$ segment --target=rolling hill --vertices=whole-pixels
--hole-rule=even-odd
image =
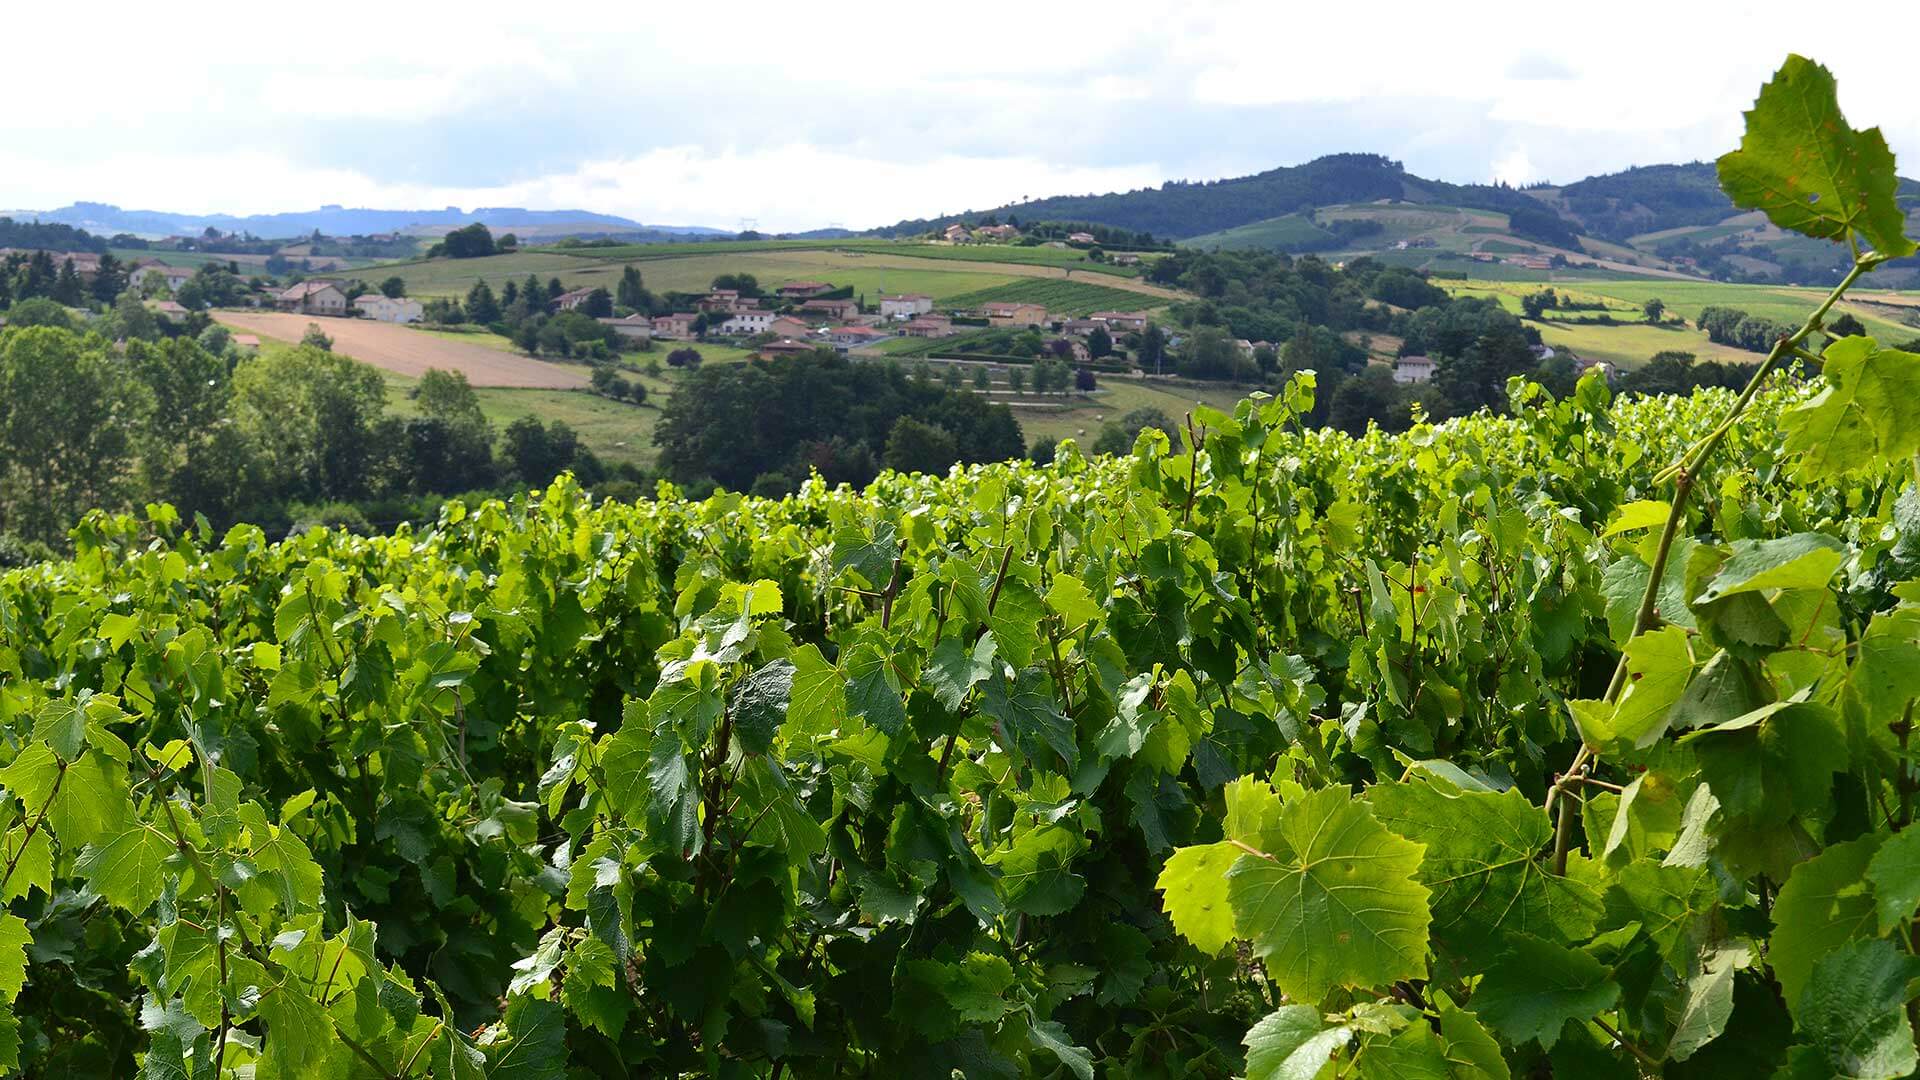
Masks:
[[[1189,247],[1381,255],[1399,264],[1449,270],[1471,256],[1558,255],[1617,271],[1643,270],[1735,281],[1814,283],[1833,280],[1844,271],[1846,255],[1833,246],[1781,233],[1756,214],[1741,213],[1721,191],[1711,162],[1643,166],[1567,184],[1518,189],[1502,185],[1457,184],[1418,177],[1387,156],[1354,153],[1333,155],[1244,177],[1202,182],[1171,181],[1157,187],[1100,195],[1058,196],[978,212],[902,222],[878,233],[893,236],[919,235],[958,222],[997,220],[1085,222],[1170,237]],[[1920,280],[1920,258],[1887,267],[1882,277],[1901,282]],[[1915,231],[1920,233],[1920,182],[1902,180],[1901,195],[1915,203]]]

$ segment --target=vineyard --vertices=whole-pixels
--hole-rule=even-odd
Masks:
[[[1146,307],[1164,306],[1164,300],[1135,291],[1072,281],[1045,279],[1028,279],[949,297],[943,303],[957,309],[976,308],[989,303],[1028,303],[1044,305],[1050,314],[1076,317],[1102,310],[1132,311]]]
[[[1920,357],[1820,331],[1836,297],[1912,243],[1888,225],[1893,162],[1877,132],[1845,127],[1826,71],[1795,56],[1766,88],[1722,174],[1730,193],[1784,225],[1856,245],[1856,271],[1781,341],[1746,392],[1614,400],[1596,375],[1563,401],[1516,379],[1510,418],[1484,415],[1357,439],[1307,426],[1312,373],[1226,412],[1197,408],[1178,442],[1148,427],[1130,456],[974,467],[947,477],[885,475],[864,493],[812,484],[793,498],[594,502],[571,481],[382,537],[317,531],[276,543],[246,524],[221,533],[160,507],[82,522],[71,558],[0,575],[1,758],[0,1061],[29,1076],[538,1078],[697,1075],[772,1077],[1903,1077],[1914,1072],[1920,853],[1912,724],[1920,671]]]

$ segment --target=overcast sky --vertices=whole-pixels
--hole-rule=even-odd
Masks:
[[[0,207],[46,209],[83,199],[184,213],[297,211],[327,203],[384,208],[507,206],[592,209],[656,223],[796,230],[835,224],[861,228],[1032,197],[1239,175],[1339,151],[1384,152],[1418,174],[1455,181],[1562,181],[1637,164],[1711,158],[1737,143],[1740,111],[1788,50],[1801,50],[1835,69],[1850,121],[1883,126],[1908,175],[1920,174],[1920,103],[1906,59],[1920,29],[1920,3],[1852,0],[1845,22],[1799,4],[1205,2],[735,3],[393,3],[321,5],[204,2],[71,5],[28,0],[0,7],[0,56],[10,94],[0,117]]]

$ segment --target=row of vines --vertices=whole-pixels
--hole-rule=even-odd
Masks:
[[[0,576],[0,1062],[32,1076],[557,1078],[626,1076],[1897,1077],[1914,1072],[1920,857],[1912,713],[1920,692],[1920,358],[1820,332],[1828,302],[1781,342],[1747,393],[1614,401],[1595,377],[1564,401],[1516,381],[1511,419],[1481,416],[1361,439],[1305,428],[1312,376],[1225,413],[1198,409],[1178,444],[1149,428],[1129,457],[973,468],[944,478],[887,475],[868,490],[597,505],[570,482],[377,538],[319,531],[277,543],[247,525],[219,535],[162,507],[82,523],[71,559]],[[1905,253],[1885,144],[1840,122],[1830,75],[1796,56],[1767,86],[1722,174],[1731,194],[1787,226],[1855,245],[1857,278]],[[1821,370],[1813,388],[1769,372],[1794,362]]]

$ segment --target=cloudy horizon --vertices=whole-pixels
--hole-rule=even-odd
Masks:
[[[1372,6],[1363,26],[1344,8],[1292,11],[1237,0],[1165,10],[1125,4],[972,4],[964,16],[863,0],[801,15],[789,7],[747,3],[713,14],[596,3],[569,6],[565,21],[522,6],[427,3],[337,21],[222,1],[183,14],[130,5],[68,39],[70,13],[39,4],[5,18],[10,37],[71,43],[9,56],[16,85],[53,87],[59,108],[17,109],[0,121],[0,207],[43,211],[82,201],[185,214],[301,212],[327,204],[401,210],[494,206],[600,211],[650,224],[793,231],[837,225],[857,229],[1043,197],[1240,176],[1341,151],[1381,152],[1422,176],[1456,182],[1563,182],[1632,166],[1713,158],[1737,142],[1741,110],[1788,50],[1800,49],[1834,68],[1853,122],[1883,127],[1896,152],[1920,160],[1920,113],[1897,65],[1809,40],[1785,3],[1778,20],[1629,2],[1600,13],[1489,3],[1464,20],[1399,2]],[[1879,15],[1886,41],[1920,28],[1920,11]]]

